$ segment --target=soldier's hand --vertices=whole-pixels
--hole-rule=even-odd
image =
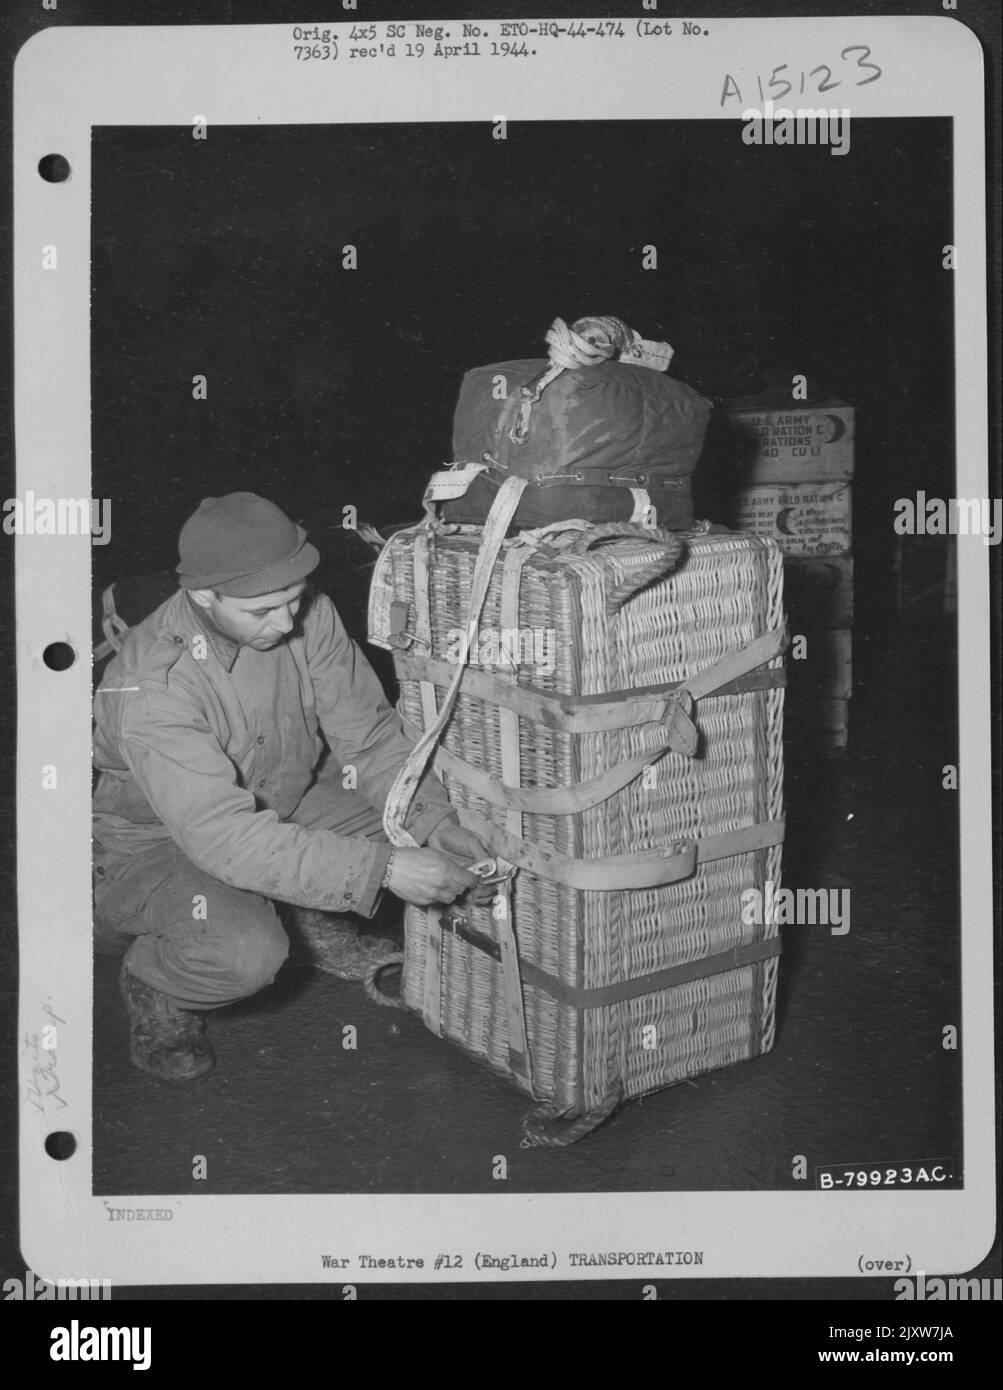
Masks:
[[[492,858],[491,852],[474,833],[454,821],[443,820],[428,838],[427,845],[447,854],[462,865],[469,868]],[[469,902],[482,905],[492,901],[497,891],[496,887],[484,884],[478,877],[476,886],[467,894],[465,900]]]
[[[388,886],[391,892],[410,904],[421,907],[451,903],[478,883],[478,878],[445,854],[431,848],[397,848],[394,852],[394,859]]]

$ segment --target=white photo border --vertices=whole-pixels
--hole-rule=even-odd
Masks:
[[[109,1200],[91,1192],[91,661],[90,536],[18,536],[16,545],[20,986],[19,1038],[34,1039],[55,1015],[60,1021],[58,1090],[38,1097],[36,1048],[22,1041],[20,1106],[22,1250],[40,1278],[83,1273],[122,1284],[320,1283],[318,1248],[337,1238],[338,1249],[424,1255],[421,1274],[356,1267],[330,1273],[330,1282],[451,1282],[456,1276],[431,1268],[435,1253],[463,1242],[465,1282],[498,1280],[499,1271],[473,1267],[475,1249],[555,1250],[554,1279],[595,1279],[596,1269],[568,1267],[568,1249],[644,1249],[656,1244],[706,1251],[703,1265],[673,1267],[672,1278],[862,1275],[861,1252],[908,1252],[913,1271],[962,1272],[978,1264],[993,1241],[995,1201],[992,956],[989,551],[975,538],[958,546],[961,876],[965,1186],[947,1192],[706,1192],[563,1194],[128,1197],[123,1204],[172,1210],[171,1221],[133,1224],[109,1221]],[[15,413],[17,493],[72,498],[90,494],[90,168],[92,127],[140,125],[262,125],[394,122],[722,119],[723,74],[769,72],[784,60],[796,71],[853,44],[866,43],[883,64],[883,79],[852,90],[852,117],[940,116],[954,120],[955,320],[959,361],[987,363],[983,59],[976,37],[950,17],[805,17],[768,19],[713,19],[687,48],[629,37],[621,44],[542,45],[525,65],[487,57],[451,60],[447,81],[429,82],[427,69],[384,59],[327,68],[293,60],[293,25],[50,28],[27,41],[15,65]],[[958,370],[955,383],[958,496],[986,495],[988,448],[986,372]],[[68,671],[49,670],[41,653],[56,640],[70,643],[79,657]],[[37,173],[41,156],[65,155],[73,174],[62,184],[48,184]],[[53,1129],[73,1134],[77,1151],[64,1162],[47,1156],[44,1142]],[[58,275],[42,270],[45,246],[58,247]],[[601,1276],[639,1278],[638,1269],[604,1268]],[[539,1279],[539,1269],[515,1269],[500,1277]],[[42,769],[57,769],[57,787],[45,789]]]

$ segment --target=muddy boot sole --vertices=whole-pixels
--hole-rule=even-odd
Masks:
[[[157,1049],[133,1042],[130,1047],[130,1060],[136,1068],[162,1081],[181,1082],[197,1080],[212,1071],[215,1065],[215,1056],[211,1045],[206,1038],[201,1048],[181,1049]]]
[[[160,1080],[171,1082],[184,1082],[196,1080],[208,1074],[215,1066],[215,1055],[206,1033],[204,1018],[200,1013],[177,1009],[166,996],[141,982],[123,966],[118,979],[130,1022],[130,1060],[136,1068]]]

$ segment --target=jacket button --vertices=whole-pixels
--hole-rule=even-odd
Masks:
[[[259,735],[256,740],[258,745],[263,745],[266,740],[264,735]]]

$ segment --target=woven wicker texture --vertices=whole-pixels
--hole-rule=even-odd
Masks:
[[[689,536],[682,566],[633,595],[612,615],[607,598],[651,563],[651,547],[635,540],[612,540],[585,554],[556,556],[537,550],[521,570],[519,629],[553,630],[554,671],[547,675],[532,666],[485,668],[543,692],[590,695],[683,680],[782,624],[782,554],[772,541],[748,535]],[[535,1094],[572,1114],[594,1109],[613,1095],[636,1096],[761,1053],[773,1045],[776,958],[610,1004],[577,1009],[524,982],[523,992]],[[565,888],[520,870],[515,879],[511,909],[521,961],[533,964],[571,986],[594,988],[699,959],[775,934],[776,927],[750,927],[742,922],[742,891],[780,882],[780,846],[701,864],[690,878],[652,889],[594,893]],[[536,847],[579,858],[638,853],[782,817],[782,688],[701,698],[695,709],[702,742],[697,758],[671,752],[613,798],[576,815],[523,815],[521,833]],[[523,787],[559,787],[590,778],[666,741],[661,722],[581,735],[549,729],[461,692],[441,742],[464,761],[503,777],[502,725],[518,726],[518,779]],[[449,932],[442,940],[441,1033],[504,1076],[510,1076],[507,1017],[501,966],[490,955]],[[435,535],[428,569],[433,658],[450,659],[450,634],[463,629],[479,538],[472,531]],[[391,598],[414,603],[413,533],[395,536],[376,571],[373,613],[385,612]],[[420,1012],[425,991],[426,913],[408,908],[403,996],[407,1006]],[[446,775],[450,799],[505,828],[507,816]],[[494,572],[479,630],[500,629],[501,558]],[[413,725],[425,728],[419,683],[402,681],[400,708]],[[497,939],[489,907],[469,912],[472,929]]]

